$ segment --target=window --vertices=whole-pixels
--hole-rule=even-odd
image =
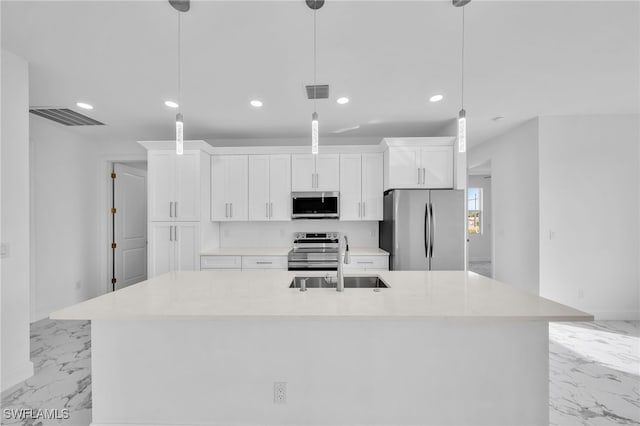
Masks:
[[[468,234],[482,234],[482,188],[468,188]]]

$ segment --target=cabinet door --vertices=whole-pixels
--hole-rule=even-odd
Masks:
[[[270,196],[269,213],[270,220],[285,221],[291,220],[291,157],[287,154],[282,155],[270,155],[269,180],[269,192]]]
[[[229,220],[238,221],[244,221],[248,220],[248,155],[230,155],[225,157],[225,196],[226,200],[229,204]]]
[[[269,219],[269,203],[270,199],[269,194],[270,187],[269,160],[270,155],[249,155],[248,172],[249,176],[248,187],[248,212],[249,220],[258,221],[264,221]]]
[[[432,147],[426,147],[421,149],[422,166],[424,170],[424,187],[429,188],[453,188],[453,146],[434,146]]]
[[[389,180],[388,185],[389,189],[412,188],[422,187],[421,183],[421,173],[420,152],[419,148],[409,147],[390,147],[388,150],[388,166]]]
[[[364,184],[362,180],[362,154],[341,154],[340,159],[340,220],[362,220],[362,188]]]
[[[225,156],[213,155],[211,158],[211,221],[222,221],[229,220],[227,204],[225,193],[225,168]]]
[[[150,151],[148,155],[148,209],[149,221],[169,221],[174,220],[173,213],[172,202],[174,202],[175,186],[175,159],[176,155],[171,151],[162,151],[152,152]]]
[[[296,154],[291,156],[291,191],[315,191],[315,156],[311,154]]]
[[[174,214],[175,219],[181,221],[200,221],[200,152],[189,152],[185,151],[183,155],[176,156],[176,183]]]
[[[184,223],[176,223],[174,230],[174,270],[183,271],[194,271],[200,269],[199,259],[199,223],[195,222],[188,222]]]
[[[173,255],[174,247],[172,237],[174,222],[150,222],[148,233],[149,238],[148,243],[148,278],[150,278],[171,271],[173,267]]]
[[[361,216],[363,220],[374,220],[378,221],[383,220],[383,155],[380,153],[366,153],[362,155],[362,214]]]
[[[340,159],[339,154],[320,154],[316,156],[316,191],[339,191],[340,185],[340,165],[339,167]]]

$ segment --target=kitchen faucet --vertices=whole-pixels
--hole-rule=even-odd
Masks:
[[[338,260],[337,277],[337,282],[336,289],[339,293],[344,291],[344,283],[343,264],[351,264],[349,250],[348,239],[346,235],[344,235],[345,245],[344,257],[342,261],[342,255],[341,251],[342,245],[340,245]]]

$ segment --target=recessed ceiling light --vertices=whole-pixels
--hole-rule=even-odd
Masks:
[[[263,106],[263,102],[259,100],[251,100],[250,102],[251,106],[258,108]]]
[[[347,104],[349,102],[349,98],[345,97],[341,97],[337,99],[337,103],[340,104]]]
[[[173,108],[177,108],[179,107],[178,103],[175,102],[170,100],[168,100],[163,103],[168,107]]]
[[[81,108],[89,110],[92,110],[93,108],[93,106],[87,103],[81,102],[77,102],[76,105]]]
[[[438,102],[442,100],[444,95],[438,94],[430,97],[429,100],[431,102]]]

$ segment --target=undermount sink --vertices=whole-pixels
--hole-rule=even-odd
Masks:
[[[344,288],[366,288],[370,289],[389,288],[387,283],[377,276],[344,276]],[[288,288],[301,288],[301,280],[306,279],[306,288],[337,288],[337,280],[336,276],[296,276]]]

